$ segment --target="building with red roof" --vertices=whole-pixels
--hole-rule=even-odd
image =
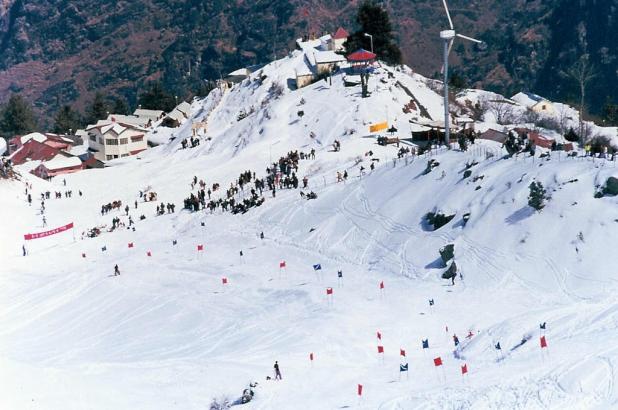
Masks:
[[[344,44],[347,40],[349,36],[349,34],[346,30],[341,27],[339,27],[335,33],[332,36],[333,45],[334,51],[340,51],[344,50]]]
[[[59,153],[60,149],[49,145],[48,145],[33,138],[27,141],[16,151],[10,156],[11,161],[16,165],[20,165],[30,160],[36,160],[45,161],[50,160]]]

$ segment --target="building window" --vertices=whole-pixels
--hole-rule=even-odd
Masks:
[[[98,139],[99,144],[103,145],[104,141],[103,143],[103,139],[104,138],[100,137]]]
[[[546,105],[542,105],[542,110],[546,110]]]
[[[132,143],[139,142],[143,141],[144,137],[142,136],[134,136],[136,137],[131,137],[131,141]]]
[[[92,141],[96,142],[96,136],[91,134],[90,136],[89,134],[89,139]]]
[[[130,156],[128,155],[130,154],[123,154],[122,153],[121,158],[126,157]]]
[[[118,145],[118,140],[114,139],[106,139],[105,142],[106,145]]]
[[[122,145],[126,145],[128,143],[128,139],[126,138],[121,138],[120,140],[120,144]]]
[[[114,159],[118,158],[118,155],[113,155],[113,158],[116,158]]]
[[[113,158],[113,156],[111,155],[106,155],[106,160],[112,160]]]

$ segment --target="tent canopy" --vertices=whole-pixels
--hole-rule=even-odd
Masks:
[[[353,62],[366,62],[374,60],[376,58],[376,54],[370,52],[361,48],[355,52],[347,56],[348,61]]]

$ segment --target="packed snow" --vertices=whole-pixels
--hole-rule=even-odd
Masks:
[[[385,120],[403,136],[423,128],[419,123],[441,120],[442,99],[422,76],[384,66],[370,80],[371,97],[362,99],[359,87],[344,87],[341,74],[295,91],[286,86],[301,55],[294,53],[261,69],[242,83],[193,102],[191,119],[176,129],[156,129],[161,145],[133,157],[111,161],[108,167],[58,177],[48,183],[22,171],[22,181],[0,181],[3,217],[0,239],[0,377],[3,387],[0,409],[205,409],[214,400],[235,402],[250,382],[258,382],[253,400],[244,409],[328,409],[352,407],[369,409],[556,408],[617,408],[618,312],[615,301],[618,281],[611,255],[618,238],[618,197],[593,198],[609,176],[618,176],[614,161],[599,158],[567,157],[565,153],[507,158],[500,144],[479,140],[465,152],[436,148],[423,155],[398,158],[395,145],[379,146],[367,127]],[[309,189],[277,189],[276,197],[264,190],[265,203],[242,214],[181,210],[183,200],[192,192],[192,178],[222,185],[212,196],[219,199],[242,172],[249,170],[263,178],[269,165],[290,151],[316,152],[315,159],[299,160],[298,178],[308,177]],[[452,243],[459,273],[453,284],[444,278],[439,248]],[[541,213],[526,205],[531,181],[541,181],[550,197]],[[181,149],[181,140],[192,135],[192,122],[209,123],[196,148]],[[22,236],[72,223],[75,230],[25,242]],[[436,211],[455,217],[436,231],[426,224],[425,214]],[[128,225],[125,205],[136,226],[108,231],[113,217]],[[411,94],[424,108],[408,114],[401,111]],[[155,205],[175,202],[177,212],[156,216]],[[53,198],[45,201],[46,228],[42,222],[40,193],[50,190]],[[100,206],[118,200],[123,206],[102,215]],[[157,192],[157,201],[144,202],[139,192]],[[24,183],[32,184],[33,204],[28,206]],[[280,366],[283,380],[272,380],[275,360]],[[54,192],[72,191],[71,198],[54,199]],[[91,239],[85,233],[97,225],[102,233]],[[302,199],[300,191],[317,193],[317,199]],[[347,170],[347,181],[336,182],[336,174]],[[440,164],[425,174],[429,159]],[[247,197],[253,183],[235,196]],[[341,140],[341,151],[333,151],[334,140]],[[400,372],[400,363],[409,363],[409,372]],[[438,356],[444,365],[433,366]],[[539,346],[543,335],[548,347]]]

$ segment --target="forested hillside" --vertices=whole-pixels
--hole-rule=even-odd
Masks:
[[[203,89],[205,80],[215,79],[239,67],[266,62],[290,51],[296,37],[313,33],[333,32],[340,24],[353,33],[359,1],[323,0],[304,2],[296,0],[247,1],[147,0],[132,1],[53,0],[0,0],[0,101],[6,101],[11,93],[20,93],[36,105],[39,112],[52,113],[64,104],[71,104],[81,111],[97,90],[126,99],[130,106],[135,105],[139,91],[149,80],[161,80],[169,91],[181,96],[188,96]],[[579,98],[578,82],[568,74],[569,68],[584,55],[588,56],[595,75],[588,87],[588,102],[593,113],[603,116],[606,105],[617,103],[618,85],[617,35],[618,0],[477,0],[473,1],[453,0],[450,5],[456,30],[485,40],[489,47],[482,52],[462,42],[455,45],[452,57],[454,82],[459,85],[477,86],[508,94],[526,88],[556,100],[574,101]],[[382,2],[391,16],[395,33],[403,53],[403,61],[423,75],[436,76],[441,66],[441,48],[438,32],[448,26],[440,0],[392,0]]]

